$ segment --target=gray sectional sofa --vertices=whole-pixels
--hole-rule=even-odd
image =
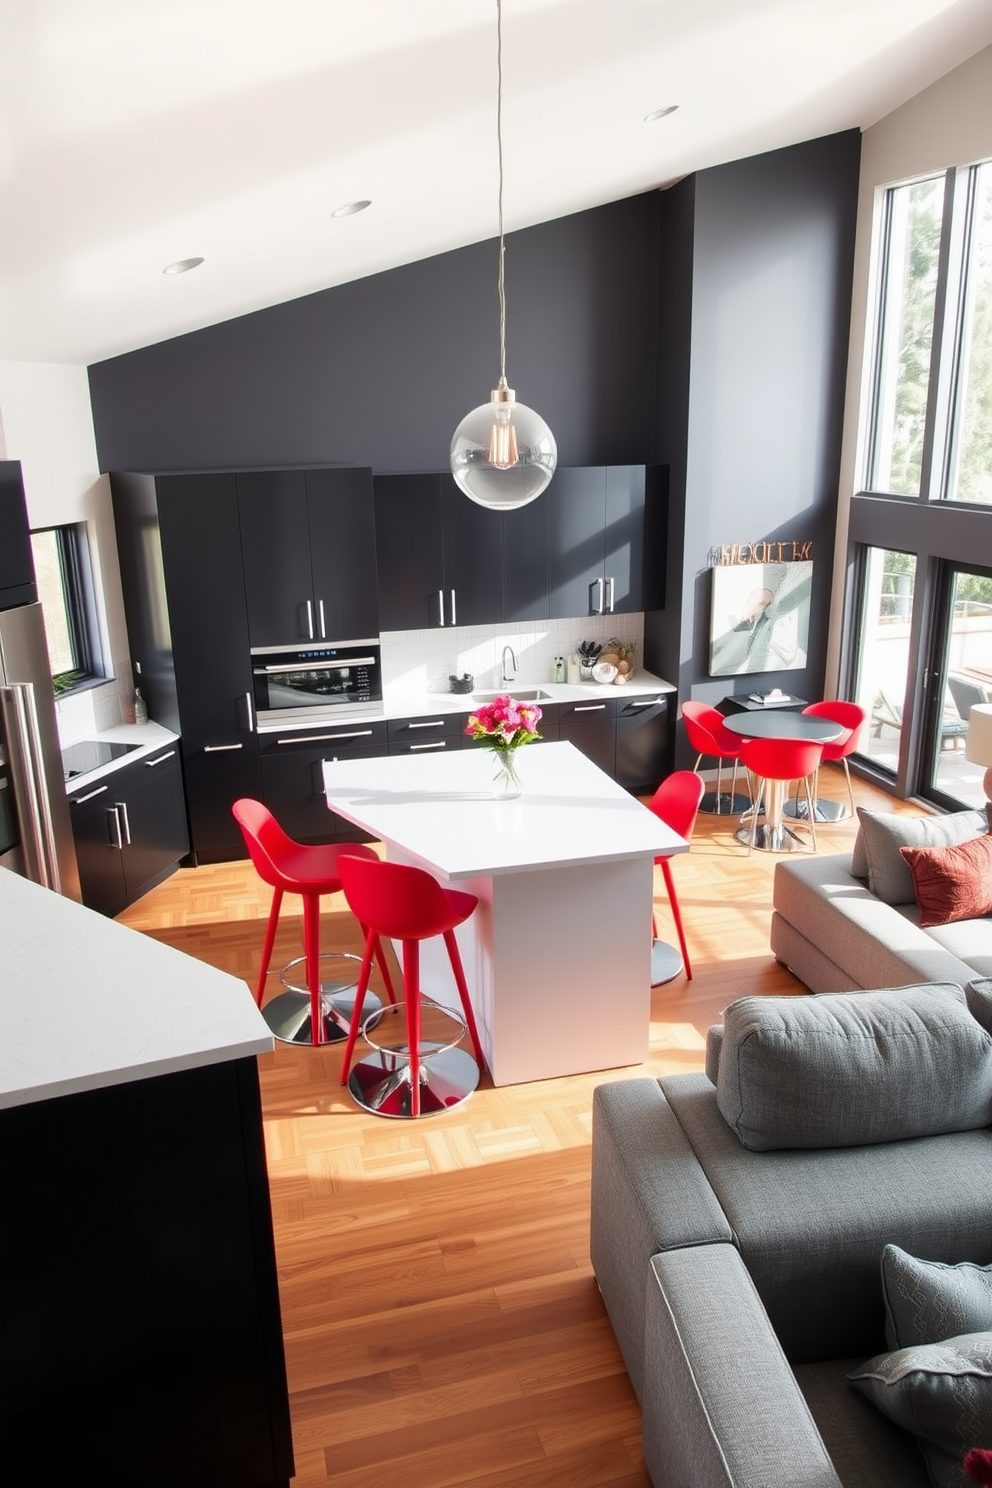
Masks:
[[[882,1281],[883,1259],[905,1256],[917,1273],[957,1285],[963,1266],[979,1286],[977,1309],[958,1311],[939,1295],[926,1325],[942,1339],[975,1332],[992,1360],[992,1268],[992,1209],[992,983],[975,982],[967,994],[954,982],[842,996],[742,999],[727,1008],[723,1029],[710,1031],[706,1074],[620,1081],[596,1088],[592,1151],[591,1253],[595,1274],[643,1412],[645,1461],[655,1488],[903,1488],[962,1484],[960,1450],[992,1443],[992,1370],[936,1374],[952,1419],[919,1428],[924,1441],[893,1421],[891,1386],[875,1377],[901,1363],[903,1338],[892,1331]],[[958,1409],[962,1379],[980,1393],[977,1409]],[[924,1285],[915,1282],[908,1292],[914,1319]],[[885,1411],[865,1396],[865,1390],[883,1392]],[[900,1374],[896,1394],[917,1380]]]
[[[967,811],[944,816],[913,817],[860,810],[860,829],[853,854],[781,859],[775,866],[770,940],[775,956],[815,993],[895,986],[919,980],[947,980],[963,986],[973,977],[992,977],[992,917],[965,920],[921,930],[912,880],[899,851],[901,846],[954,846],[986,832],[989,824],[983,811]]]

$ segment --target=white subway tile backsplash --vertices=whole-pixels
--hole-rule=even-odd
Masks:
[[[511,646],[517,659],[515,681],[528,686],[554,681],[555,657],[573,654],[581,640],[590,639],[604,643],[611,638],[637,643],[635,664],[642,664],[643,640],[643,612],[622,615],[510,623],[500,626],[474,626],[382,633],[381,646],[383,681],[387,695],[406,695],[449,691],[449,676],[468,672],[474,677],[476,686],[489,690],[501,686],[502,679],[501,659],[504,645]]]

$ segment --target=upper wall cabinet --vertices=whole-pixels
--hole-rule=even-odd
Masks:
[[[379,633],[374,520],[370,470],[356,467],[327,467],[316,469],[267,470],[237,473],[237,492],[251,646],[284,645],[301,640],[328,641],[368,638]]]
[[[25,498],[21,474],[21,467],[19,461],[0,461],[0,608],[9,608],[32,602],[37,598],[33,560]]]
[[[484,509],[464,496],[446,472],[415,475],[387,475],[375,479],[375,513],[380,595],[380,621],[383,630],[402,630],[501,622],[504,616],[503,575],[503,515]]]
[[[664,552],[649,553],[646,548],[646,508],[650,474],[643,466],[559,468],[550,484],[550,600],[552,617],[570,617],[639,611],[647,607],[645,576],[647,571],[649,592],[660,581],[656,570],[664,570]]]

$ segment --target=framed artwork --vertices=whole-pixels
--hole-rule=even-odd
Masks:
[[[717,566],[711,569],[712,583],[709,676],[729,676],[805,668],[807,659],[812,569],[811,560],[791,563]]]

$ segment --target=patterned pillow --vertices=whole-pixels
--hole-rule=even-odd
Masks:
[[[982,1331],[876,1356],[848,1375],[848,1380],[893,1422],[920,1439],[933,1481],[940,1488],[957,1488],[967,1482],[958,1463],[967,1450],[992,1440],[992,1332]]]
[[[965,1262],[955,1265],[915,1258],[896,1245],[888,1244],[883,1251],[881,1269],[886,1318],[886,1343],[891,1350],[934,1343],[958,1335],[992,1330],[992,1266]]]

